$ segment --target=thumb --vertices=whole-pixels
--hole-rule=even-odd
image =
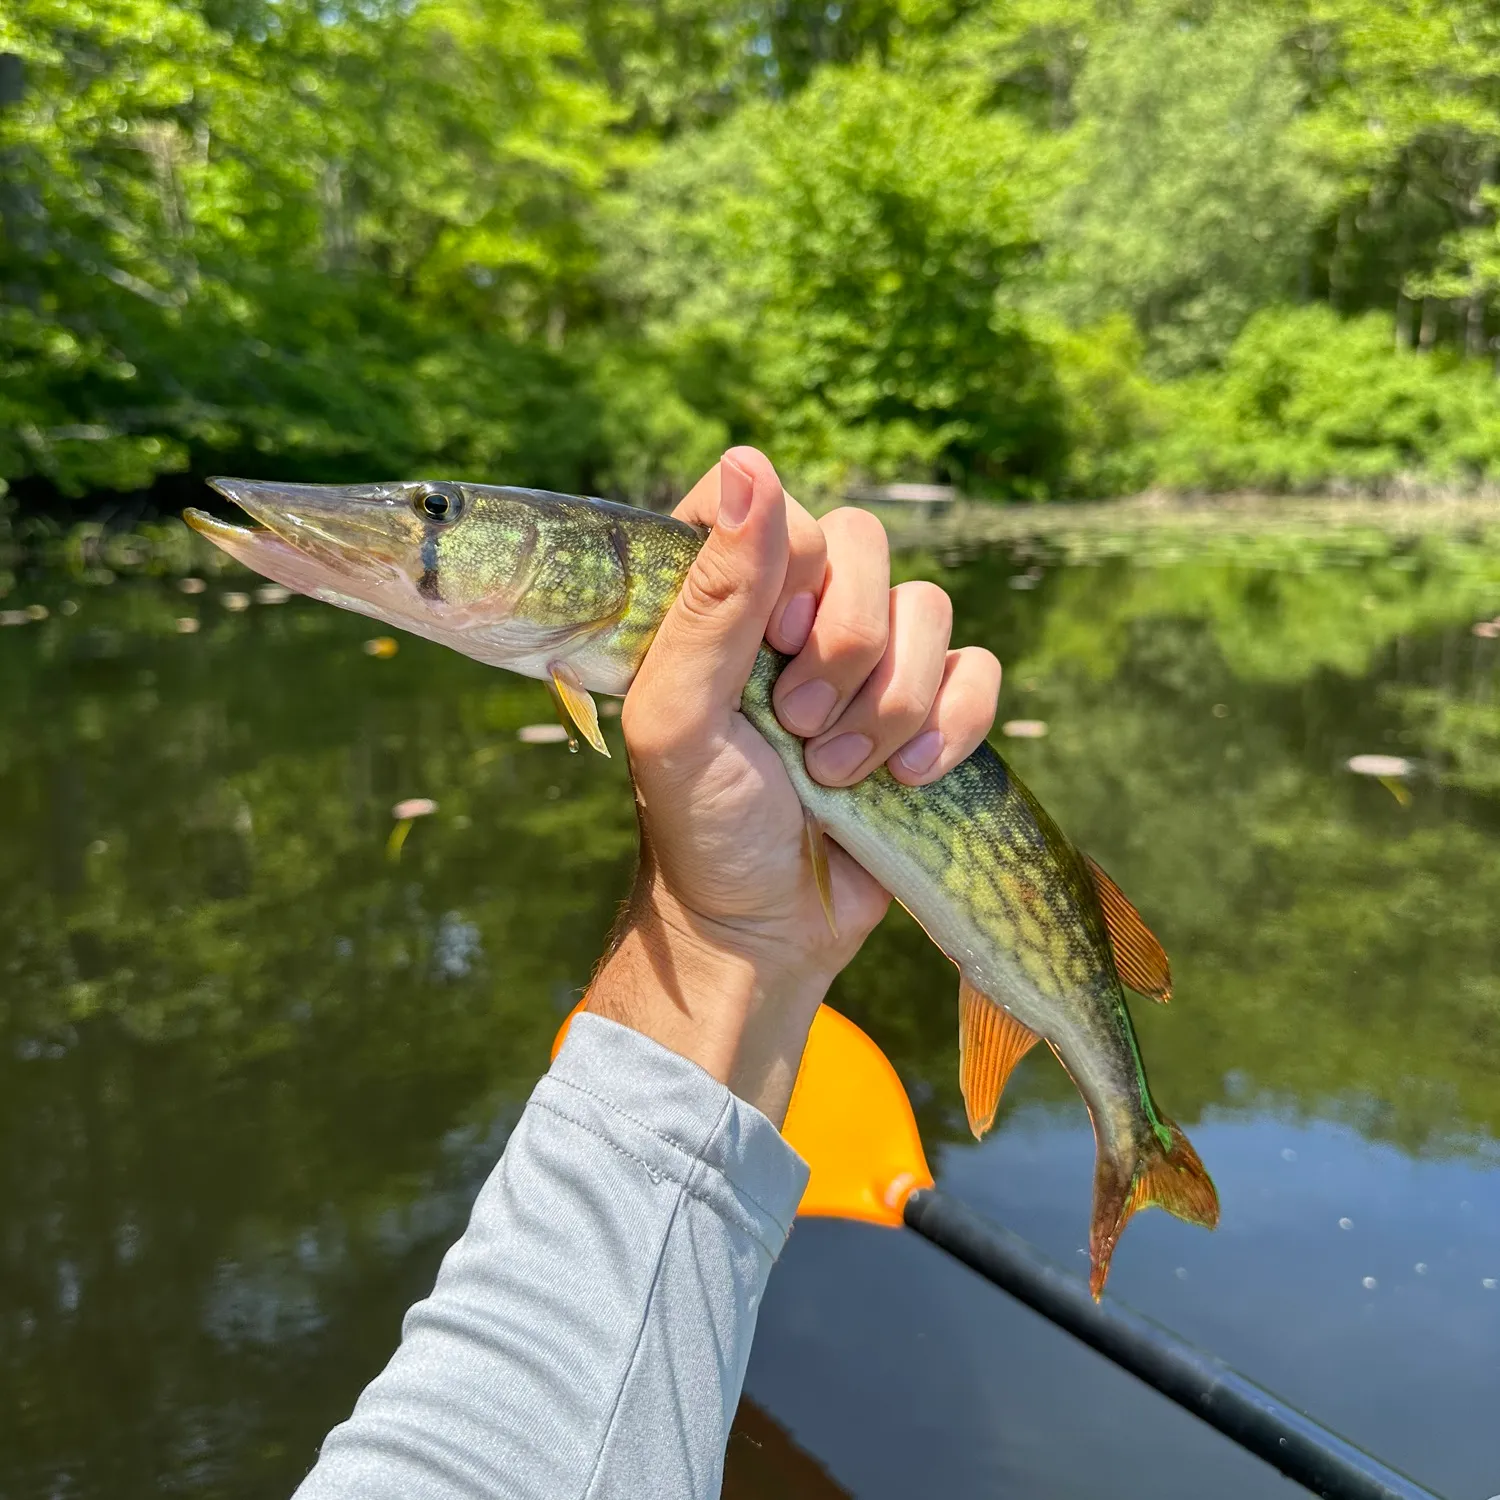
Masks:
[[[703,724],[736,709],[782,587],[789,550],[785,500],[781,484],[769,459],[751,447],[737,447],[724,454],[719,466],[719,505],[712,530],[694,562],[648,653],[636,683],[652,704],[671,714],[678,725]]]

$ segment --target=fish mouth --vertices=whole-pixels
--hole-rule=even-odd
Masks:
[[[215,477],[206,483],[246,512],[255,526],[229,524],[197,508],[186,509],[183,517],[192,528],[245,566],[290,588],[319,597],[355,591],[361,594],[406,580],[402,557],[410,557],[420,543],[420,527],[405,500],[388,485],[307,485]]]

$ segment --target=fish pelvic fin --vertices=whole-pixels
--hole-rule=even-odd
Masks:
[[[1169,960],[1160,942],[1149,929],[1137,910],[1107,873],[1089,856],[1083,855],[1097,892],[1119,978],[1129,988],[1160,1003],[1167,1003],[1173,994]]]
[[[592,748],[607,758],[610,754],[601,731],[596,704],[590,693],[582,686],[573,670],[564,663],[550,663],[549,687],[559,718],[568,734],[569,749],[576,752],[577,742],[572,732],[575,725]]]
[[[1212,1229],[1218,1225],[1220,1206],[1216,1188],[1189,1141],[1176,1124],[1163,1118],[1162,1122],[1170,1134],[1170,1146],[1163,1147],[1155,1132],[1148,1134],[1135,1163],[1120,1163],[1110,1158],[1100,1142],[1096,1167],[1090,1242],[1090,1289],[1096,1301],[1101,1297],[1116,1244],[1128,1220],[1142,1207],[1156,1206],[1189,1223]]]
[[[1038,1040],[1038,1036],[988,996],[961,977],[960,984],[960,1080],[969,1126],[976,1139],[983,1138],[993,1123],[1003,1090],[1013,1069]]]
[[[821,823],[809,812],[804,809],[805,831],[808,852],[817,891],[824,916],[831,935],[836,939],[839,935],[835,913],[834,900],[825,833]]]

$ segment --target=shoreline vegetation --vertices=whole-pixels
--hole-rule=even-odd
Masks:
[[[1115,556],[1170,562],[1191,558],[1268,567],[1314,565],[1330,554],[1380,556],[1427,541],[1449,543],[1495,559],[1493,573],[1500,589],[1500,491],[1462,492],[1425,489],[1404,494],[1287,496],[1250,493],[1186,496],[1157,491],[1113,499],[1055,504],[997,504],[956,496],[933,506],[886,502],[858,495],[823,502],[864,504],[883,519],[894,550],[916,566],[929,557],[943,567],[987,546],[1005,546],[1020,558],[1053,556],[1075,563]],[[203,541],[174,514],[83,520],[63,524],[39,507],[5,509],[6,497],[0,493],[0,600],[5,600],[28,570],[42,570],[86,583],[107,584],[119,577],[252,576],[224,553]]]
[[[1484,489],[1500,480],[1500,94],[1488,0],[1439,0],[1415,9],[1384,0],[1146,0],[1126,8],[1061,0],[843,0],[378,0],[346,8],[299,0],[15,0],[0,16],[0,470],[28,510],[84,519],[80,499],[151,494],[217,471],[308,480],[442,473],[664,504],[735,440],[761,445],[801,496],[835,496],[858,484],[943,483],[979,499],[1065,500],[1148,491],[1207,494]]]
[[[1292,532],[1369,528],[1394,535],[1416,536],[1427,532],[1500,528],[1500,489],[1458,490],[1414,486],[1399,492],[1280,494],[1245,490],[1195,494],[1152,489],[1132,495],[1057,504],[994,504],[956,495],[928,515],[920,514],[924,507],[856,496],[852,503],[868,505],[900,533],[982,541],[1085,534],[1118,529],[1134,533],[1175,530],[1213,535],[1280,530]]]

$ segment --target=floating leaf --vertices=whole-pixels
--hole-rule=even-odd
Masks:
[[[438,808],[437,802],[429,798],[418,798],[405,799],[392,807],[392,817],[398,820],[407,820],[430,815],[436,812]]]
[[[1411,775],[1415,768],[1413,762],[1404,757],[1382,754],[1361,754],[1350,758],[1346,763],[1347,769],[1355,774],[1379,778],[1399,778]]]
[[[517,737],[522,743],[533,744],[551,744],[567,742],[569,737],[567,729],[559,723],[543,723],[523,726],[517,733]]]

